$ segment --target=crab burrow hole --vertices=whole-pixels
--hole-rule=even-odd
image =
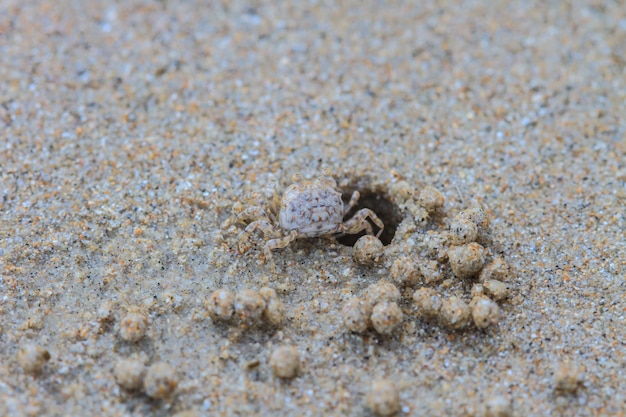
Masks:
[[[385,227],[383,232],[379,237],[384,246],[389,245],[392,241],[398,226],[402,220],[402,216],[398,206],[394,203],[383,189],[356,185],[350,185],[342,188],[342,198],[347,206],[354,191],[359,191],[360,198],[357,204],[344,216],[344,221],[353,217],[358,210],[365,208],[371,209],[382,221]],[[346,246],[353,246],[360,237],[365,235],[365,230],[358,234],[350,235],[344,235],[337,238],[338,242]],[[379,231],[378,227],[368,219],[372,225],[375,234]]]

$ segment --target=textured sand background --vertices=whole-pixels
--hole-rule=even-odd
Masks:
[[[364,415],[366,394],[372,378],[393,378],[400,389],[401,415],[483,415],[485,403],[496,397],[512,402],[512,416],[624,415],[626,404],[625,312],[626,244],[626,6],[621,1],[451,2],[301,2],[291,5],[233,2],[58,2],[2,0],[0,8],[0,416],[170,415],[190,409],[192,415]],[[253,192],[262,200],[275,183],[284,188],[295,171],[314,179],[327,166],[345,190],[356,188],[393,201],[393,186],[403,180],[418,190],[432,184],[446,196],[445,219],[474,204],[482,203],[492,217],[490,251],[502,254],[513,270],[511,299],[501,303],[502,317],[497,329],[453,331],[413,316],[409,288],[404,293],[405,322],[390,336],[349,334],[342,325],[340,310],[345,300],[388,274],[390,261],[426,230],[433,222],[386,247],[386,261],[369,269],[354,264],[351,248],[329,239],[304,240],[275,253],[278,275],[271,274],[254,243],[245,255],[236,254],[234,230],[220,230],[234,204]],[[285,322],[279,327],[213,323],[206,313],[206,298],[217,288],[239,289],[273,286],[287,307]],[[129,357],[173,364],[179,384],[171,399],[157,400],[120,388],[114,378],[115,363]],[[268,365],[269,352],[282,343],[296,344],[302,358],[301,376],[285,382],[274,378]],[[118,333],[121,319],[129,310],[139,310],[149,318],[147,333],[137,344],[122,340]],[[34,375],[18,364],[18,350],[31,344],[48,350],[52,358]],[[563,363],[579,366],[583,376],[576,392],[556,392],[554,370]],[[468,284],[447,283],[436,290],[467,297]]]

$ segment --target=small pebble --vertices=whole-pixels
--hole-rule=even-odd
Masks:
[[[175,370],[171,365],[161,362],[151,365],[147,371],[144,380],[144,388],[148,396],[155,399],[164,399],[170,397],[178,385],[178,378]]]
[[[401,295],[399,289],[395,285],[388,281],[384,280],[377,281],[378,282],[367,287],[365,291],[365,300],[372,306],[380,302],[386,301],[395,302],[399,302]]]
[[[427,210],[428,213],[433,213],[440,212],[443,208],[445,200],[441,192],[440,192],[435,188],[431,186],[427,186],[421,191],[418,199],[418,203]]]
[[[372,325],[376,331],[380,334],[386,335],[392,333],[401,323],[403,319],[403,313],[402,311],[396,302],[383,301],[376,304],[372,310],[371,319]]]
[[[425,318],[433,318],[438,316],[442,306],[442,302],[440,296],[433,288],[423,287],[414,292],[413,299],[417,307],[418,313],[421,316]]]
[[[423,278],[425,283],[430,284],[436,283],[441,281],[444,277],[438,262],[433,260],[422,260],[418,265],[419,272]]]
[[[478,229],[475,223],[467,219],[462,218],[453,220],[449,228],[450,243],[453,245],[462,245],[476,241],[478,234]]]
[[[384,379],[380,379],[373,382],[367,396],[367,407],[378,416],[390,416],[396,413],[400,410],[400,399],[399,392],[395,384],[392,380]]]
[[[487,294],[494,299],[499,301],[505,299],[509,296],[510,289],[509,285],[506,284],[498,280],[486,280],[482,284]]]
[[[483,329],[497,324],[500,317],[500,310],[497,304],[493,301],[487,298],[482,297],[478,297],[472,300],[472,315],[475,325],[479,328]]]
[[[403,256],[394,260],[390,269],[390,278],[398,285],[412,287],[419,281],[420,273],[415,263],[409,257]]]
[[[349,331],[361,333],[367,330],[371,323],[370,317],[372,308],[370,303],[356,297],[347,301],[342,308],[342,317],[344,325]]]
[[[485,410],[484,417],[510,417],[513,415],[513,411],[511,401],[507,398],[503,396],[497,396],[489,397],[485,402]]]
[[[582,367],[576,364],[569,362],[564,362],[557,365],[554,375],[555,381],[555,387],[557,391],[573,393],[577,390],[582,382],[584,376]]]
[[[17,361],[24,371],[28,373],[36,373],[40,372],[46,363],[50,360],[51,356],[49,352],[39,346],[30,344],[26,344],[20,348],[17,354]]]
[[[484,258],[485,249],[478,243],[473,242],[462,246],[451,247],[448,251],[448,256],[451,268],[454,275],[459,278],[469,278],[479,273],[483,267],[485,259]]]
[[[288,379],[294,378],[297,375],[300,368],[300,356],[295,346],[286,345],[277,348],[271,353],[269,361],[270,366],[274,375],[279,378]]]
[[[445,325],[453,329],[460,329],[466,327],[471,318],[471,310],[468,304],[461,299],[455,296],[453,296],[443,301],[441,311],[441,317]]]
[[[145,336],[148,325],[148,319],[144,314],[132,311],[127,313],[125,317],[120,322],[118,332],[122,339],[129,342],[137,342]]]
[[[251,322],[256,321],[261,318],[266,306],[266,303],[262,296],[257,291],[250,289],[244,289],[237,293],[235,301],[235,311],[241,320],[245,322]]]
[[[123,388],[130,390],[141,389],[146,372],[146,370],[143,361],[128,358],[130,359],[122,359],[117,362],[114,371],[116,382]]]
[[[353,247],[353,257],[354,261],[360,264],[369,266],[374,265],[380,262],[384,253],[384,247],[381,241],[377,237],[369,235],[364,235],[357,240]]]
[[[484,267],[481,272],[479,276],[479,282],[484,282],[488,280],[496,280],[504,282],[508,282],[510,275],[510,269],[507,263],[500,257],[498,257]]]
[[[231,319],[234,313],[234,297],[231,291],[223,289],[218,289],[212,293],[207,302],[207,309],[211,318],[215,320],[227,320]]]

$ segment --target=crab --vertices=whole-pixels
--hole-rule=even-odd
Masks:
[[[276,209],[268,215],[261,207],[256,206],[250,207],[237,214],[237,222],[251,221],[239,235],[237,239],[239,252],[244,253],[247,249],[246,244],[257,230],[262,232],[267,239],[264,248],[265,260],[271,265],[272,271],[276,270],[271,250],[284,248],[297,239],[343,234],[356,234],[364,231],[369,235],[374,235],[373,229],[368,218],[379,228],[376,237],[380,236],[384,229],[384,224],[371,209],[365,208],[358,210],[353,217],[345,221],[343,220],[346,215],[358,202],[360,195],[359,191],[354,191],[348,204],[344,205],[341,194],[337,189],[337,184],[334,178],[327,174],[313,181],[302,180],[298,173],[292,177],[293,183],[284,192],[281,199],[277,216],[275,214]]]

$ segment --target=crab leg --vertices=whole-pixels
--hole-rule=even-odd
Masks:
[[[234,208],[233,211],[232,216],[227,219],[222,225],[221,227],[224,231],[229,228],[234,224],[250,222],[254,220],[261,219],[269,220],[267,213],[261,207],[257,206],[252,206],[240,212],[236,212]]]
[[[294,241],[298,237],[298,233],[296,230],[292,230],[288,235],[278,238],[272,239],[266,242],[264,249],[264,254],[267,262],[271,263],[272,272],[275,272],[275,265],[271,251],[274,249],[284,248]]]
[[[240,253],[244,253],[247,248],[243,245],[245,241],[249,240],[249,239],[256,230],[260,230],[265,236],[269,236],[273,237],[278,235],[278,231],[270,224],[268,220],[264,219],[260,219],[253,222],[248,225],[243,232],[240,233],[237,239],[238,243],[238,248]]]
[[[384,225],[383,223],[372,210],[365,208],[360,210],[350,219],[343,223],[345,234],[356,234],[363,230],[365,230],[368,235],[373,235],[373,230],[371,224],[366,220],[369,218],[380,229],[376,235],[378,238],[384,229]]]
[[[343,216],[346,216],[353,207],[357,204],[360,197],[360,193],[358,191],[354,191],[349,202],[345,208],[344,209]]]
[[[241,223],[257,219],[268,219],[266,212],[261,207],[255,206],[251,206],[253,207],[249,207],[236,215],[236,222]]]

